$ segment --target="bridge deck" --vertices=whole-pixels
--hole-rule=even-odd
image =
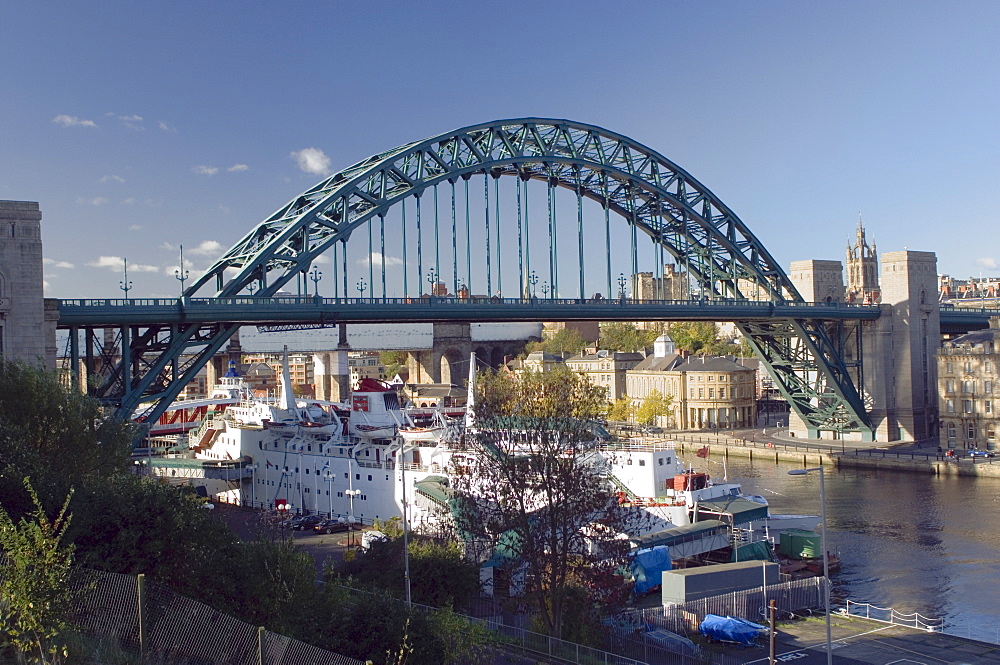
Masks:
[[[629,321],[658,320],[759,321],[777,318],[810,319],[872,320],[879,318],[880,310],[877,306],[830,303],[773,302],[721,300],[675,300],[508,298],[473,297],[469,298],[320,298],[307,297],[256,297],[157,299],[83,299],[59,301],[59,327],[140,325],[228,322],[253,324],[276,323],[335,323],[433,322],[452,321],[472,322],[574,320]]]

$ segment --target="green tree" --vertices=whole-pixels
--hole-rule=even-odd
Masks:
[[[613,574],[626,560],[629,542],[616,538],[625,528],[625,516],[595,461],[593,420],[606,406],[605,390],[573,372],[562,369],[544,373],[478,374],[474,413],[477,429],[470,442],[476,452],[451,471],[458,509],[457,530],[473,539],[490,543],[495,553],[506,557],[509,567],[525,569],[525,599],[532,608],[538,624],[554,637],[563,635],[567,605],[577,599],[575,590],[584,590],[587,604],[595,606],[619,597],[624,581]]]
[[[670,415],[673,399],[673,395],[664,395],[658,389],[653,389],[644,397],[636,411],[636,419],[640,424],[647,425],[654,425],[659,417]]]
[[[60,504],[71,488],[87,487],[102,478],[121,473],[130,463],[131,443],[137,430],[133,425],[119,421],[105,411],[96,401],[62,385],[55,373],[23,362],[0,359],[0,504],[15,520],[32,510],[32,501],[19,479],[28,477],[43,506],[51,509]]]
[[[68,494],[56,516],[50,519],[28,478],[23,478],[23,485],[33,505],[30,515],[16,523],[6,511],[0,508],[0,594],[0,627],[3,643],[11,645],[33,663],[58,663],[69,656],[66,635],[70,627],[68,619],[73,599],[70,578],[74,546],[63,541],[72,516],[68,512],[72,491]]]
[[[602,323],[600,327],[600,338],[599,343],[601,348],[621,352],[641,352],[652,346],[657,337],[662,333],[662,326],[655,326],[642,330],[638,329],[634,324],[623,322],[612,322],[610,323]]]
[[[390,379],[401,373],[407,367],[409,356],[408,351],[393,350],[388,351],[383,351],[379,353],[380,360],[385,366],[386,377]]]
[[[563,328],[544,340],[536,342],[530,342],[525,346],[524,355],[539,351],[557,355],[574,355],[583,351],[589,344],[576,329]]]
[[[635,413],[635,409],[631,399],[626,396],[623,396],[613,402],[608,410],[607,415],[608,420],[619,422],[627,422],[633,420]]]
[[[674,342],[676,347],[693,353],[710,352],[708,347],[718,342],[716,325],[711,322],[697,321],[676,323],[670,327],[669,333]]]

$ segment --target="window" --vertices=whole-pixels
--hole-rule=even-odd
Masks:
[[[946,373],[953,373],[954,369],[953,368],[953,363],[951,362],[946,362]]]
[[[992,404],[991,400],[985,400],[984,403],[984,413],[987,414],[991,414],[992,412]]]
[[[964,373],[967,374],[971,374],[972,372],[972,365],[971,361],[965,361],[964,364]]]
[[[955,404],[953,399],[950,399],[946,400],[946,411],[949,413],[954,413],[955,411]]]
[[[719,389],[719,398],[721,399],[725,399],[726,395],[726,389],[721,387]]]
[[[954,440],[956,437],[956,427],[954,423],[949,423],[947,426],[947,436],[949,440]]]
[[[984,382],[984,386],[983,390],[985,394],[991,394],[993,389],[993,382],[989,380],[985,381]]]
[[[996,434],[995,425],[992,423],[988,423],[986,427],[986,436],[989,441],[996,441]]]
[[[967,439],[971,440],[975,439],[975,424],[969,423],[967,426]]]
[[[972,400],[962,400],[963,408],[963,413],[969,414],[973,413],[973,404]]]
[[[704,398],[704,388],[699,388],[698,391],[698,397],[700,398]]]
[[[983,365],[983,369],[984,373],[988,373],[986,374],[992,373],[992,362],[990,361],[984,361]]]
[[[724,375],[720,375],[719,377],[719,381],[721,382],[725,382],[726,380],[726,376]]]
[[[949,394],[953,393],[955,385],[953,380],[945,380],[945,392]]]
[[[706,379],[710,382],[713,382],[715,377],[713,376],[708,376],[708,379]]]
[[[709,397],[710,399],[714,399],[715,395],[715,390],[714,388],[710,388],[708,389],[709,393]]]
[[[974,393],[974,381],[968,380],[963,380],[962,383],[962,392],[967,393]]]

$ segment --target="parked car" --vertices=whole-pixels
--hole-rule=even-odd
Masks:
[[[968,451],[968,456],[971,458],[983,457],[984,458],[991,458],[995,457],[995,453],[993,451],[973,449]]]
[[[322,517],[318,515],[306,515],[304,516],[300,516],[291,520],[289,527],[293,530],[303,530],[312,529],[318,522],[322,521]]]
[[[337,518],[331,519],[324,519],[313,526],[313,530],[319,533],[324,533],[329,534],[341,532],[345,532],[350,530],[350,524]]]

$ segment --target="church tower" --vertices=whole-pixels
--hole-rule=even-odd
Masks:
[[[875,304],[881,302],[881,295],[878,274],[878,262],[875,243],[868,245],[861,219],[860,213],[855,243],[848,242],[846,257],[848,278],[847,289],[847,302]]]

